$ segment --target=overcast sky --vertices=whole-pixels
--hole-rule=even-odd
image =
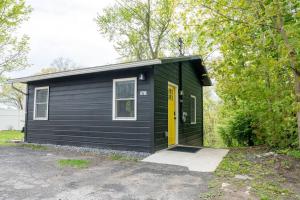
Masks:
[[[112,4],[113,1],[109,0],[91,0],[87,1],[81,0],[27,0],[27,4],[31,5],[33,9],[29,21],[25,22],[19,31],[21,33],[28,35],[30,38],[30,45],[29,62],[33,66],[22,71],[10,74],[11,77],[19,77],[33,74],[41,70],[41,68],[49,66],[54,59],[58,57],[66,57],[71,59],[76,63],[84,67],[88,67],[107,64],[115,62],[119,56],[114,49],[111,43],[104,38],[99,33],[94,19],[101,10],[107,6]]]

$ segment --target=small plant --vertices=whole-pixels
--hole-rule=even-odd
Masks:
[[[278,150],[277,153],[286,155],[296,158],[300,158],[300,150],[294,149],[280,149],[282,150]]]
[[[70,167],[77,168],[81,169],[86,168],[89,166],[90,162],[89,160],[73,159],[63,159],[58,161],[60,167]]]
[[[111,160],[118,160],[129,161],[133,161],[137,162],[139,160],[136,158],[130,157],[122,155],[122,154],[117,153],[113,153],[109,156]]]
[[[299,158],[300,160],[300,150],[292,150],[288,152],[287,155],[295,158]]]
[[[252,146],[256,143],[255,126],[255,119],[250,115],[240,112],[242,113],[237,113],[233,115],[231,119],[226,122],[228,123],[224,126],[220,126],[218,130],[222,137],[226,145],[230,147],[239,146]]]

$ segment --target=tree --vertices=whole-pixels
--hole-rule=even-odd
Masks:
[[[225,0],[204,0],[195,2],[189,4],[194,15],[190,15],[186,28],[202,34],[197,39],[199,47],[207,46],[211,49],[217,48],[220,56],[211,64],[214,76],[217,81],[217,92],[224,102],[221,114],[223,125],[230,125],[232,120],[225,120],[238,114],[255,117],[255,124],[251,125],[254,130],[258,140],[262,141],[272,146],[295,146],[297,119],[298,115],[298,134],[300,134],[300,120],[299,105],[300,97],[299,72],[300,68],[299,63],[300,41],[299,6],[300,2],[296,0],[284,1],[257,1],[235,0],[231,1]]]
[[[43,74],[47,74],[52,73],[59,72],[59,69],[55,67],[44,67],[46,68],[42,68],[40,72],[36,73],[40,75]]]
[[[14,89],[12,89],[10,85],[6,84],[5,84],[1,87],[0,96],[0,103],[2,103],[6,105],[11,106],[19,110],[23,110],[24,108],[24,95],[18,91]],[[23,84],[16,84],[15,87],[22,91],[25,91],[26,86]]]
[[[217,133],[217,127],[219,119],[218,120],[218,115],[221,104],[222,105],[219,99],[213,93],[215,88],[211,87],[204,87],[203,90],[203,108],[204,128],[204,145],[207,146],[219,147],[224,146],[222,139]]]
[[[58,72],[62,71],[71,70],[78,68],[78,65],[72,60],[68,58],[61,57],[57,57],[59,58],[54,59],[51,64],[50,67],[46,67],[41,69],[41,71],[37,74],[46,74]]]
[[[58,71],[62,71],[74,69],[78,68],[77,64],[72,60],[68,58],[60,57],[57,58],[52,61],[51,66],[58,69]]]
[[[4,0],[0,2],[0,76],[3,76],[5,72],[10,72],[16,70],[22,69],[27,66],[28,66],[27,62],[28,42],[28,37],[26,36],[19,38],[16,35],[16,30],[24,21],[28,19],[29,13],[31,12],[31,8],[25,4],[25,0]]]
[[[100,33],[107,37],[111,41],[113,42],[116,50],[123,56],[130,60],[154,59],[165,54],[167,50],[175,49],[173,47],[175,40],[170,42],[171,30],[175,28],[175,10],[178,5],[177,0],[149,0],[145,1],[139,0],[120,0],[113,6],[106,8],[102,14],[98,14],[96,21]]]
[[[17,30],[22,23],[27,20],[31,11],[31,8],[25,4],[25,0],[4,0],[0,2],[0,83],[2,83],[6,80],[5,73],[14,71],[22,69],[28,66],[27,60],[28,46],[28,37],[26,36],[18,37],[16,33]],[[8,85],[2,85],[0,89],[0,102],[17,108],[23,110],[23,95],[14,90]],[[24,86],[20,85],[16,86],[22,90]]]

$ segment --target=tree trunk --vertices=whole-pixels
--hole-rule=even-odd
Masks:
[[[297,126],[298,138],[299,146],[298,146],[300,149],[300,108],[299,110],[300,106],[300,76],[299,74],[295,72],[294,74],[295,78],[295,90],[296,100],[296,104],[297,120]]]
[[[298,140],[299,144],[298,147],[300,150],[300,67],[299,63],[297,59],[297,53],[294,47],[290,44],[288,36],[284,28],[284,22],[283,18],[280,13],[278,16],[278,30],[288,50],[288,55],[290,62],[290,68],[293,70],[295,79],[295,88],[296,104],[297,120],[297,124]]]

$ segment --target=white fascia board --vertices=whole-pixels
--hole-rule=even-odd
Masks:
[[[123,69],[127,69],[152,65],[162,64],[162,62],[159,58],[154,60],[140,61],[136,62],[126,63],[107,65],[94,67],[88,68],[79,69],[66,71],[53,73],[41,75],[37,75],[33,76],[10,79],[6,82],[11,83],[26,83],[31,81],[35,81],[49,79],[63,77],[77,75],[93,73],[100,72],[116,70]]]

